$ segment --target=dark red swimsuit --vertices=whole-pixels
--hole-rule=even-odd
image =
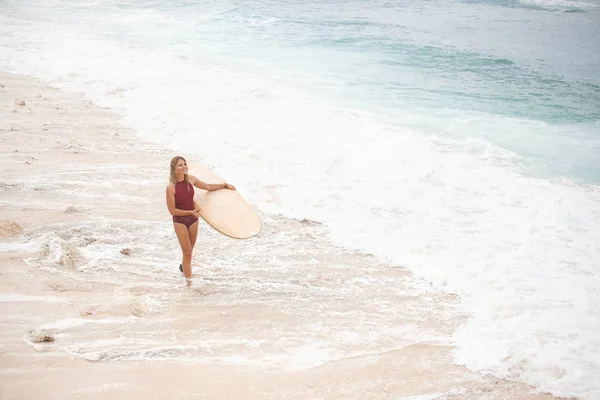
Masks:
[[[194,210],[194,204],[193,200],[194,196],[194,187],[190,183],[186,184],[185,180],[175,183],[175,208],[183,210]],[[188,228],[195,223],[198,219],[196,216],[189,215],[185,216],[173,216],[173,222],[184,224]]]

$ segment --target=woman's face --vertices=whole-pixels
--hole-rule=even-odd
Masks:
[[[187,172],[187,166],[185,161],[181,159],[177,161],[177,173],[180,174],[186,174]]]

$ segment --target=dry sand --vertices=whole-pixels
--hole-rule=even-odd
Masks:
[[[118,300],[123,288],[117,283],[83,279],[87,271],[78,269],[78,248],[64,251],[56,264],[70,273],[57,273],[52,269],[28,265],[24,260],[35,258],[48,249],[27,248],[26,235],[63,224],[86,223],[91,217],[101,215],[169,226],[169,216],[163,203],[168,163],[173,154],[166,149],[143,141],[121,124],[117,115],[91,104],[78,95],[61,92],[23,76],[0,73],[0,266],[0,325],[0,399],[370,399],[428,400],[433,399],[512,399],[519,400],[552,399],[551,395],[539,394],[524,384],[481,376],[452,363],[451,347],[447,345],[415,344],[377,354],[344,358],[317,366],[292,370],[278,366],[226,364],[208,356],[204,362],[185,362],[173,357],[122,360],[106,357],[106,353],[85,352],[86,343],[69,342],[70,331],[51,324],[59,321],[95,321],[104,317],[130,318],[125,330],[82,330],[77,332],[83,340],[97,340],[118,341],[125,337],[143,339],[147,321],[159,318],[135,301]],[[161,321],[168,321],[169,337],[177,336],[181,325],[196,324],[206,327],[206,333],[243,338],[255,321],[268,319],[271,324],[285,324],[293,332],[295,321],[287,321],[283,311],[274,306],[233,303],[228,306],[193,306],[183,302],[160,311]],[[68,181],[55,181],[61,173],[76,181],[79,170],[86,171],[75,190],[83,188],[87,182],[101,188],[101,196],[82,197],[51,189],[57,184],[63,189],[70,187]],[[47,325],[55,340],[36,344],[29,341],[28,331]],[[434,323],[451,330],[461,321],[441,319]],[[183,278],[173,278],[174,293],[184,289]],[[407,279],[408,272],[397,269],[392,279]],[[115,179],[115,172],[105,168],[113,164],[123,179]],[[349,263],[367,256],[345,255]],[[146,183],[138,184],[129,192],[128,180]],[[323,283],[337,270],[324,271]],[[44,182],[45,173],[53,172],[53,181]],[[443,302],[453,303],[452,297],[442,297]],[[117,182],[103,187],[98,182]]]

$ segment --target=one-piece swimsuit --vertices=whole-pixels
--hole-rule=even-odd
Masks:
[[[175,208],[183,210],[194,210],[194,186],[188,183],[184,180],[175,183]],[[183,224],[188,228],[192,225],[198,220],[197,216],[188,215],[184,216],[177,216],[173,215],[173,223],[179,223]]]

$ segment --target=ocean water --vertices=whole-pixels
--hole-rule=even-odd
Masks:
[[[459,294],[461,310],[469,317],[453,334],[454,361],[475,371],[520,380],[555,394],[590,400],[600,398],[600,111],[600,2],[555,0],[507,1],[331,1],[327,2],[255,1],[12,1],[0,0],[0,69],[32,75],[66,91],[81,92],[96,103],[114,110],[144,138],[178,151],[197,153],[198,160],[244,187],[246,197],[264,213],[321,223],[334,245],[377,256],[380,261],[404,267],[439,290]],[[391,320],[378,320],[391,336]]]

